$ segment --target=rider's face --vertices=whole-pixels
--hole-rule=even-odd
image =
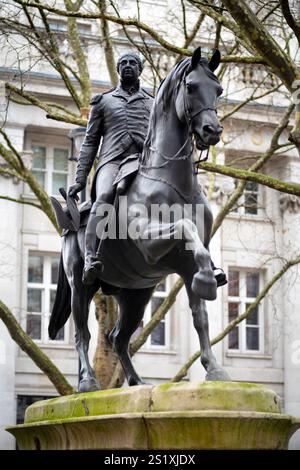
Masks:
[[[136,60],[131,56],[127,56],[123,57],[119,65],[119,74],[122,80],[126,82],[126,81],[135,82],[138,80],[139,74],[139,68],[137,60]]]

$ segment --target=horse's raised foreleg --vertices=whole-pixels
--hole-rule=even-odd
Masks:
[[[191,286],[191,280],[186,281],[186,288],[189,299],[189,304],[192,311],[194,326],[198,334],[201,348],[201,356],[200,360],[206,371],[206,380],[227,381],[231,380],[227,373],[217,362],[211,348],[209,336],[209,327],[207,309],[205,300],[201,299],[197,294],[195,294]]]
[[[82,282],[83,260],[81,256],[77,240],[77,233],[68,234],[63,244],[63,252],[64,266],[71,290],[71,308],[75,325],[75,341],[76,347],[79,357],[79,366],[80,364],[78,392],[83,392],[99,390],[100,386],[95,377],[88,358],[88,351],[90,339],[90,333],[88,327],[88,318],[90,303],[93,296],[99,287],[98,285],[84,286]]]
[[[132,363],[129,352],[129,342],[132,335],[138,327],[143,317],[145,308],[151,297],[154,288],[150,288],[146,289],[124,289],[116,296],[119,306],[119,317],[115,326],[110,334],[109,338],[113,346],[119,357],[121,363],[129,386],[143,384],[143,382],[135,370]]]
[[[194,275],[191,287],[194,293],[204,300],[215,300],[217,295],[217,283],[212,267],[210,254],[200,238],[196,225],[190,219],[185,219],[182,221],[183,225],[183,230],[185,242],[185,249],[193,252],[195,262],[198,268],[198,272]]]
[[[148,224],[137,243],[140,250],[143,254],[147,262],[152,265],[157,264],[161,258],[169,253],[175,246],[180,244],[184,250],[188,250],[192,252],[198,269],[193,278],[192,287],[193,291],[202,298],[208,300],[215,300],[217,293],[217,283],[212,268],[210,253],[201,240],[198,233],[197,227],[192,220],[185,218],[177,221],[172,224],[161,224],[152,222]]]

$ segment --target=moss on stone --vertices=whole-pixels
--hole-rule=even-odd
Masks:
[[[127,413],[164,412],[212,410],[241,411],[249,411],[275,413],[280,413],[279,401],[275,393],[262,385],[242,382],[208,382],[190,382],[168,383],[156,386],[146,385],[128,388],[115,389],[69,395],[35,403],[26,410],[25,423],[45,422],[76,418]]]

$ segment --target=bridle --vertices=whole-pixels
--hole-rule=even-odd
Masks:
[[[193,114],[191,114],[189,105],[187,97],[188,93],[188,89],[186,81],[187,72],[184,77],[183,81],[184,91],[183,99],[184,111],[184,116],[188,126],[188,136],[184,143],[181,147],[174,155],[170,156],[165,155],[154,147],[149,145],[148,149],[158,154],[164,161],[162,164],[149,166],[143,164],[139,165],[144,169],[159,169],[164,167],[170,163],[176,160],[186,160],[190,158],[194,151],[194,141],[191,142],[191,149],[189,153],[180,155],[189,141],[190,139],[192,125],[195,118],[200,114],[205,111],[210,110],[216,112],[216,109],[211,107],[202,107]],[[196,169],[194,174],[198,174],[198,164],[207,160],[209,155],[209,146],[206,151],[206,155],[202,158],[202,154],[204,150],[200,150],[200,158],[194,162]]]
[[[189,132],[191,132],[192,124],[194,119],[200,114],[204,111],[206,111],[210,110],[216,112],[216,108],[208,107],[203,107],[201,108],[196,112],[192,115],[189,107],[187,98],[188,92],[188,87],[186,81],[186,77],[188,74],[187,72],[184,77],[183,84],[185,89],[184,94],[184,115],[189,127]],[[207,161],[209,154],[209,145],[206,151],[206,155],[202,158],[202,154],[204,150],[201,150],[199,159],[194,162],[194,163],[196,170],[194,174],[198,174],[199,170],[198,165],[199,163]]]
[[[160,169],[175,161],[182,160],[188,160],[192,155],[194,151],[194,142],[191,138],[191,132],[193,121],[200,113],[207,110],[211,110],[216,112],[216,108],[206,107],[202,107],[193,114],[191,114],[187,97],[188,93],[186,79],[188,72],[186,72],[180,86],[184,86],[184,94],[183,99],[184,115],[188,128],[188,135],[185,141],[179,150],[174,155],[170,156],[165,155],[157,149],[150,145],[145,148],[143,154],[139,169],[139,173],[143,176],[154,181],[159,181],[169,186],[179,194],[185,201],[189,202],[189,195],[184,195],[174,184],[158,175],[153,176],[148,173],[147,170]],[[160,165],[153,165],[149,166],[144,164],[146,155],[150,151],[154,152],[164,160]],[[203,150],[200,151],[200,158],[196,161],[193,162],[196,167],[192,174],[197,175],[199,170],[198,164],[207,160],[209,152],[209,147],[208,147],[204,158],[201,158]],[[191,144],[191,150],[187,153],[181,154],[190,140]]]

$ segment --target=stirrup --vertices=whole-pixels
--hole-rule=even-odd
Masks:
[[[226,285],[228,281],[225,273],[223,270],[223,269],[215,267],[213,270],[215,278],[217,282],[217,287],[220,287]]]

